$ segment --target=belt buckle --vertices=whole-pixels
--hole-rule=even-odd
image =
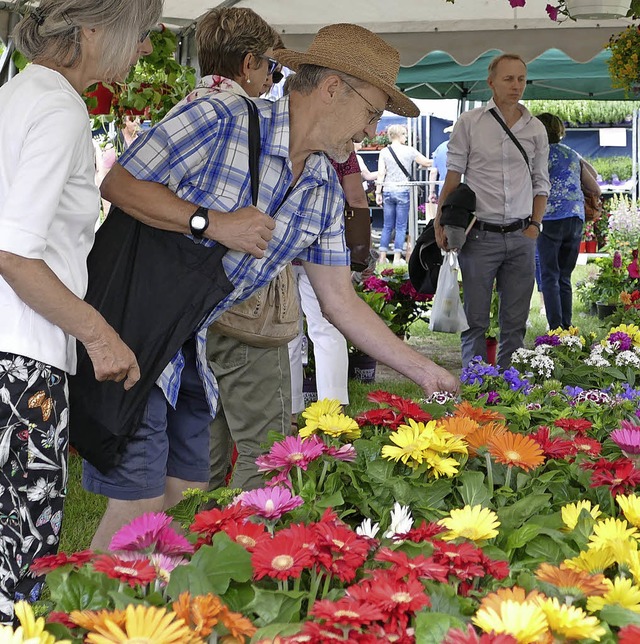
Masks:
[[[508,227],[504,225],[499,225],[499,231],[501,234],[505,234],[507,232],[506,228]]]

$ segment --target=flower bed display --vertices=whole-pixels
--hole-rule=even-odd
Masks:
[[[167,514],[147,514],[121,529],[113,538],[109,555],[87,551],[38,559],[31,570],[47,574],[52,612],[35,622],[30,606],[18,604],[19,637],[0,632],[0,641],[31,642],[306,642],[493,644],[640,641],[640,496],[634,493],[640,481],[640,413],[640,327],[625,325],[610,329],[602,339],[581,336],[576,328],[538,337],[535,348],[514,353],[514,366],[506,370],[475,360],[462,372],[462,395],[436,394],[419,403],[379,390],[368,395],[373,408],[352,418],[343,414],[338,401],[322,400],[307,407],[299,436],[272,435],[272,445],[257,463],[268,479],[265,488],[236,495],[232,490],[218,494],[220,508],[194,514],[203,493],[193,490],[172,514],[187,528],[186,538],[175,531]]]

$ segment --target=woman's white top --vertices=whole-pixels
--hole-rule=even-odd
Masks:
[[[94,181],[95,166],[90,124],[85,102],[62,75],[46,67],[33,64],[0,88],[0,249],[26,258],[41,259],[74,294],[83,299],[87,286],[87,257],[94,240],[94,226],[99,210],[99,192]],[[74,374],[76,366],[75,340],[27,306],[0,275],[0,350],[25,356]]]
[[[385,166],[386,172],[384,179],[384,190],[388,192],[399,191],[408,191],[409,187],[408,183],[410,180],[401,169],[389,151],[389,147],[392,147],[399,160],[410,175],[413,175],[413,163],[415,159],[420,153],[415,148],[396,142],[394,142],[380,152],[380,157],[383,161]]]

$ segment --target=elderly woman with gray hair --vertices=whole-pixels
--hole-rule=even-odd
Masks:
[[[81,94],[96,81],[122,81],[138,58],[153,51],[148,34],[161,15],[162,0],[41,0],[39,6],[21,19],[14,32],[16,47],[33,63],[0,89],[0,319],[0,503],[4,517],[0,525],[0,623],[13,620],[13,602],[21,598],[36,599],[42,582],[28,571],[33,559],[57,552],[67,480],[68,420],[67,376],[76,369],[76,338],[87,348],[97,379],[124,381],[124,388],[131,388],[140,376],[135,356],[99,313],[83,301],[87,286],[87,256],[93,243],[95,222],[99,212],[99,194],[94,182],[94,157],[89,118]]]

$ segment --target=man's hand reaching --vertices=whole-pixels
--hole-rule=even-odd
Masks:
[[[205,233],[206,238],[219,242],[230,249],[246,253],[258,258],[264,257],[268,242],[271,240],[275,226],[275,221],[270,216],[263,213],[253,206],[247,206],[230,213],[210,212],[210,218],[211,222]]]

